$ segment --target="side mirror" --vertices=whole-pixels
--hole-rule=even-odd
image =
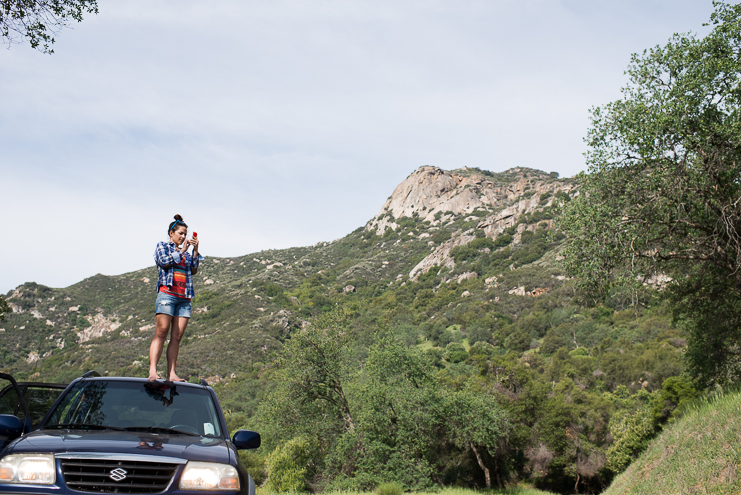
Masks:
[[[4,414],[0,416],[0,440],[7,441],[11,441],[21,436],[23,432],[24,428],[23,422],[17,417],[13,415]],[[258,436],[258,445],[259,443],[259,434]]]
[[[261,443],[261,439],[260,434],[253,431],[247,430],[238,430],[234,435],[232,441],[236,448],[240,450],[255,449],[260,447]]]

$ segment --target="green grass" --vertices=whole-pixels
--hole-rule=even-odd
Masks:
[[[718,494],[741,494],[741,445],[738,440],[741,429],[741,392],[731,392],[711,400],[705,399],[696,403],[676,424],[664,431],[634,463],[612,483],[603,495],[644,494],[683,494],[687,493]]]
[[[553,493],[526,487],[513,487],[505,489],[479,490],[464,488],[446,487],[438,491],[424,492],[413,492],[417,495],[551,495]],[[328,492],[323,495],[373,495],[373,492]],[[268,495],[266,494],[258,491],[258,495]]]

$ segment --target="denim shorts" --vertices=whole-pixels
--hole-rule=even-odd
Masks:
[[[191,303],[189,299],[181,298],[160,292],[157,297],[156,302],[156,313],[169,315],[175,317],[182,317],[189,318],[191,315]]]

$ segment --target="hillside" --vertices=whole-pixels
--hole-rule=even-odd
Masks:
[[[741,458],[738,448],[741,425],[741,393],[736,392],[727,394],[710,401],[704,401],[690,409],[686,415],[652,442],[647,451],[613,482],[604,495],[678,494],[693,493],[722,494],[733,494],[741,492],[741,480],[738,474]]]
[[[521,167],[498,173],[466,168],[450,171],[422,166],[399,185],[374,218],[345,237],[313,246],[260,252],[233,258],[207,258],[196,278],[194,314],[182,344],[178,370],[181,377],[205,377],[221,395],[231,426],[248,424],[265,392],[271,389],[271,362],[286,340],[335,307],[349,312],[354,353],[360,366],[377,333],[390,333],[408,346],[422,350],[446,387],[493,395],[507,409],[512,427],[509,438],[495,457],[485,457],[506,480],[526,479],[551,490],[599,492],[625,464],[610,463],[610,447],[621,438],[612,417],[631,418],[658,401],[668,400],[665,411],[657,415],[647,438],[672,414],[673,407],[662,386],[667,378],[679,376],[683,369],[681,354],[686,342],[651,286],[640,294],[612,294],[603,307],[584,308],[558,263],[562,235],[553,227],[560,205],[579,193],[573,180]],[[0,325],[2,369],[25,379],[68,380],[91,368],[110,375],[146,376],[149,343],[152,336],[156,270],[152,267],[114,277],[95,275],[63,290],[27,283],[6,295],[14,312]],[[438,483],[481,486],[483,476],[474,457],[452,457],[439,470]],[[629,457],[640,453],[638,447],[627,450]]]
[[[198,296],[180,360],[185,374],[204,375],[216,380],[251,369],[252,363],[261,363],[291,330],[302,326],[325,307],[402,287],[438,265],[443,279],[456,295],[481,289],[483,293],[468,300],[512,298],[508,291],[514,288],[523,297],[534,290],[549,290],[561,283],[556,269],[536,288],[535,280],[507,268],[527,264],[546,254],[545,232],[552,221],[551,207],[557,194],[574,189],[569,180],[558,180],[540,172],[515,169],[501,174],[463,170],[452,173],[423,166],[400,185],[381,210],[366,226],[338,240],[309,247],[260,252],[234,258],[208,258],[195,281]],[[158,273],[154,267],[114,277],[96,275],[64,289],[53,289],[28,282],[6,296],[14,313],[2,325],[3,338],[0,348],[3,366],[22,376],[43,375],[73,376],[88,367],[119,374],[143,374],[148,358],[148,346],[153,328],[152,303]],[[480,251],[486,253],[495,248],[496,268],[508,272],[489,278],[475,258]],[[521,242],[524,231],[533,232],[532,241]],[[469,246],[465,252],[450,253],[460,246]],[[495,239],[508,247],[491,245]],[[526,220],[513,228],[522,215]]]

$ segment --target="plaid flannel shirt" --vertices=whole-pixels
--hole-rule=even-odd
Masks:
[[[182,261],[182,257],[185,257],[186,269],[186,298],[194,298],[194,292],[192,276],[192,269],[198,269],[199,262],[205,258],[199,254],[196,259],[188,252],[182,253],[178,250],[176,244],[170,241],[161,241],[157,245],[154,255],[159,274],[157,288],[158,293],[161,286],[166,286],[171,287],[173,284],[173,270],[172,266]]]

